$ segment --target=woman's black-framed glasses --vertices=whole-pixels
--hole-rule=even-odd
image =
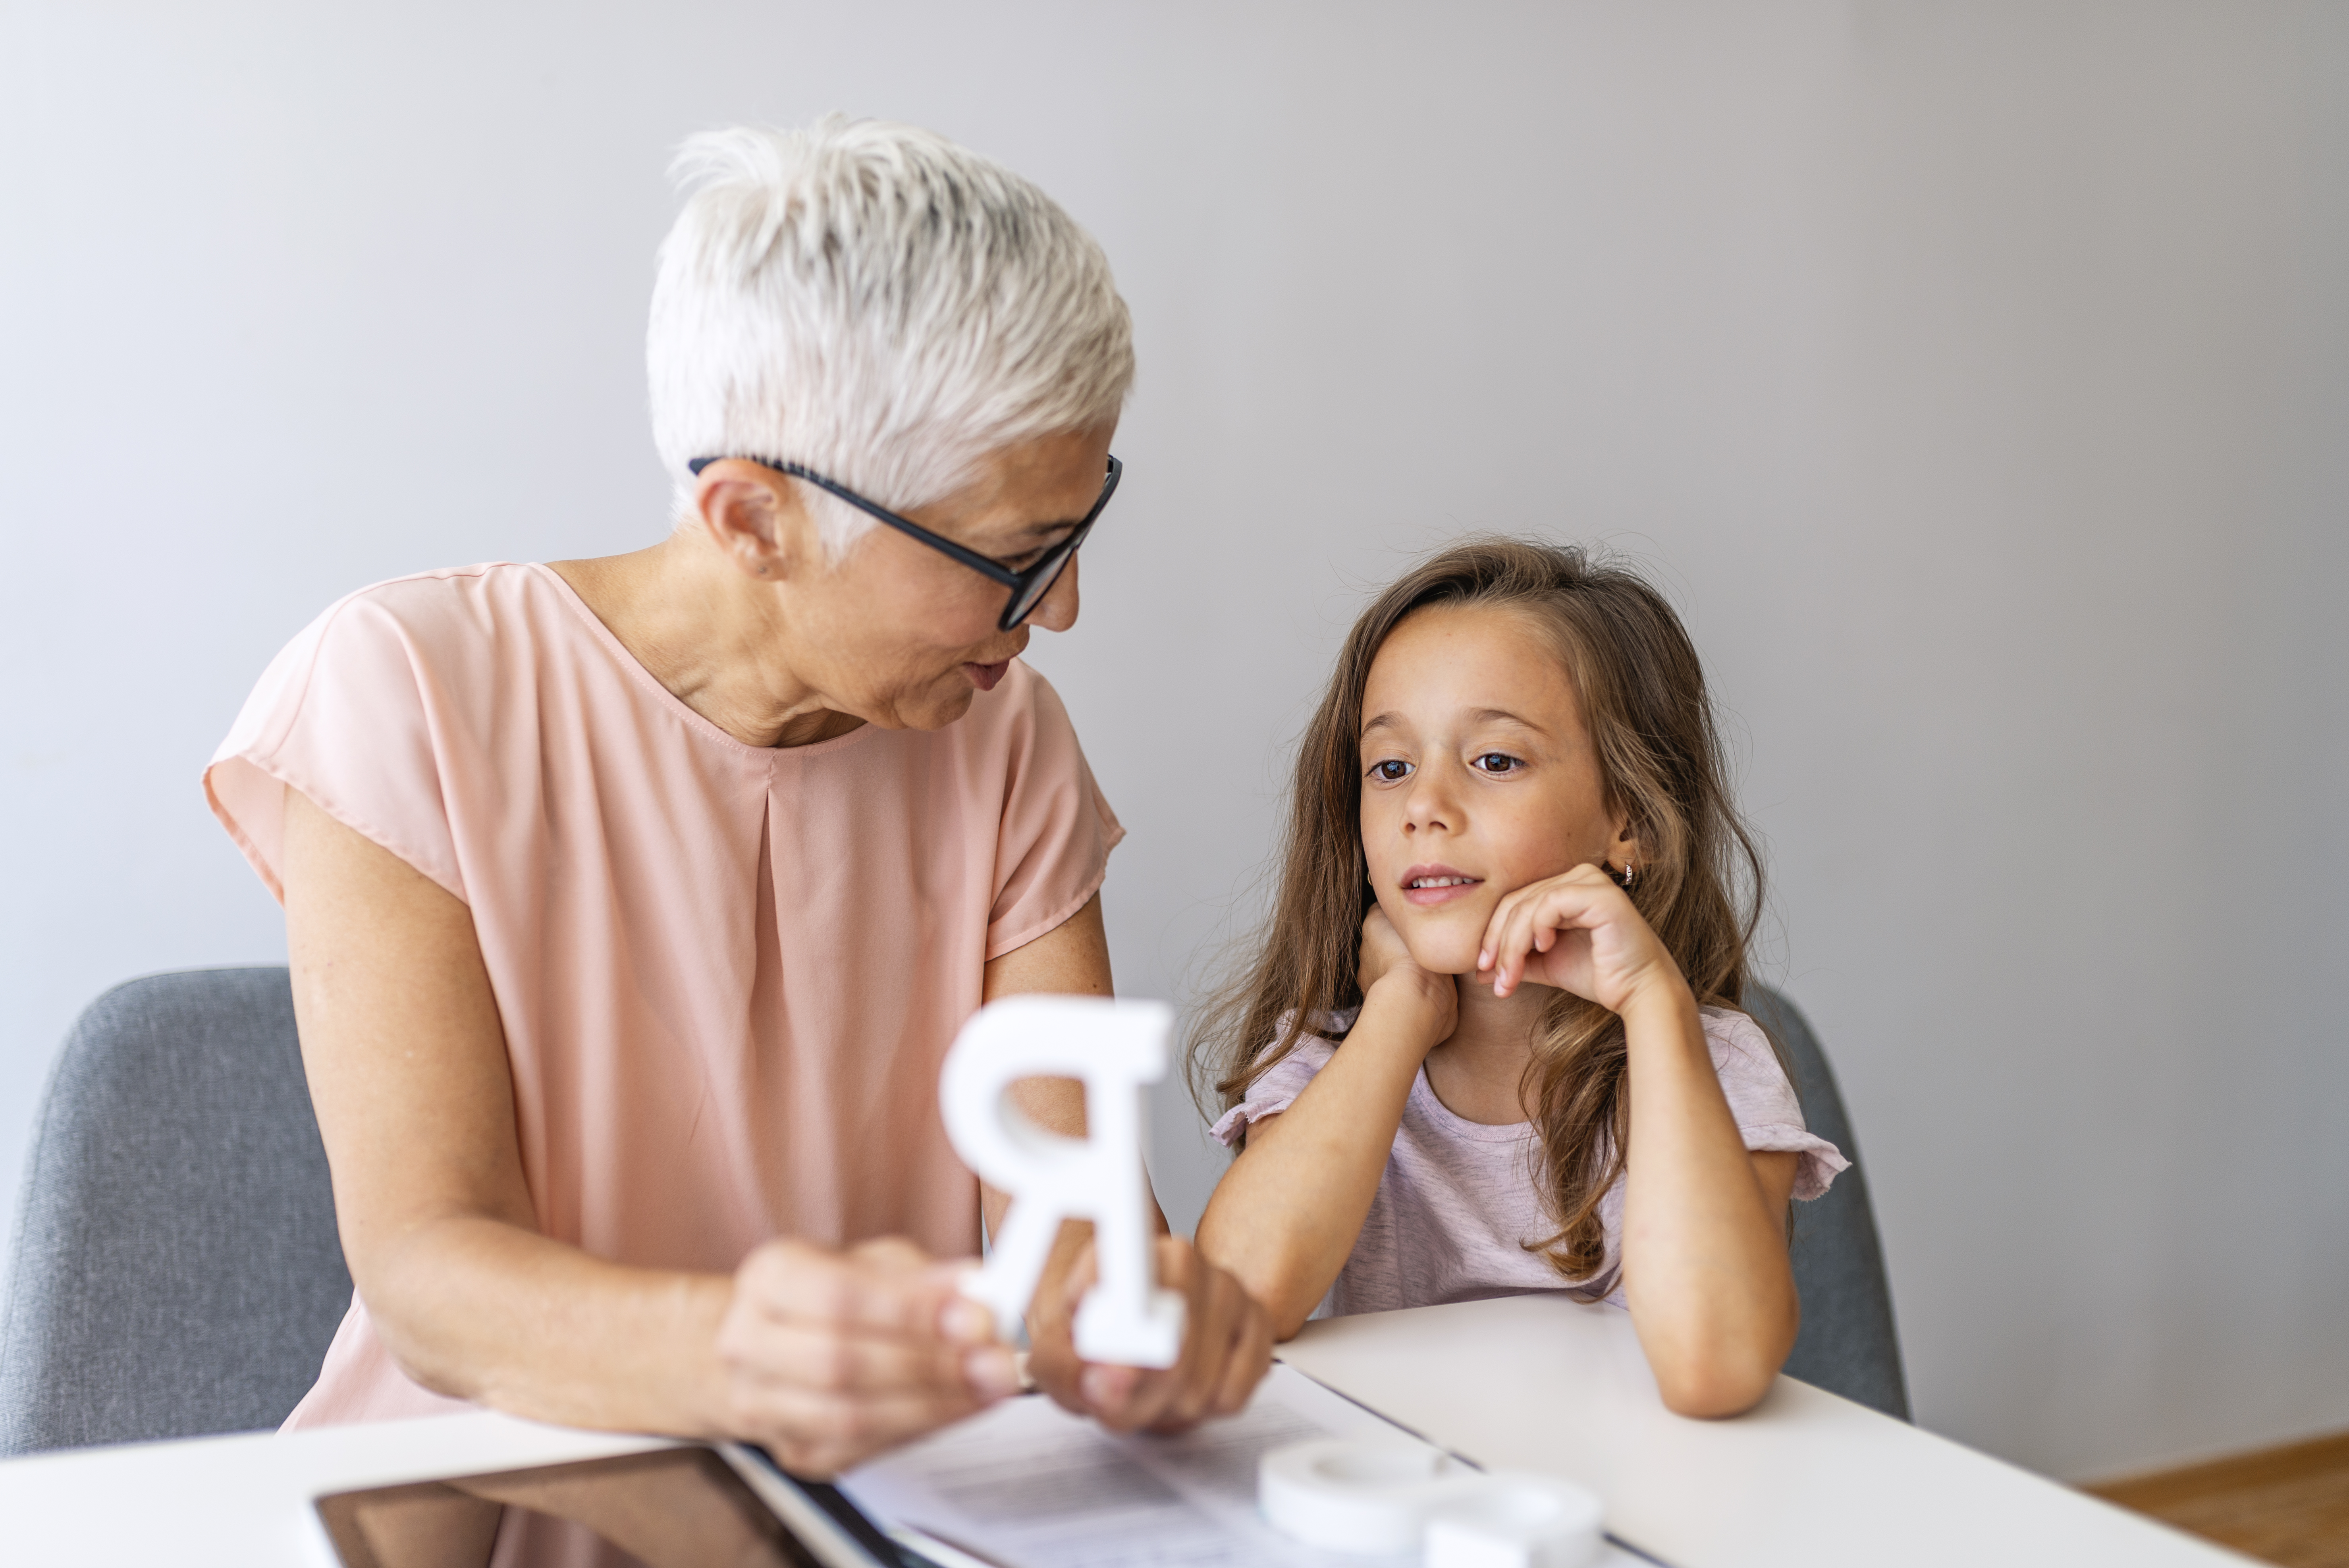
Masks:
[[[762,459],[748,459],[806,481],[1008,588],[1010,593],[997,626],[1006,632],[1021,624],[1048,593],[1084,541],[1118,487],[1123,469],[1119,459],[1110,455],[1103,486],[1094,504],[1069,533],[1025,570],[1015,570],[929,530],[801,465]],[[697,458],[688,464],[694,476],[719,458]]]

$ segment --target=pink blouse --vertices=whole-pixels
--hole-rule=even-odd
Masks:
[[[728,1272],[760,1241],[783,1234],[834,1243],[899,1234],[945,1256],[978,1250],[978,1184],[947,1145],[935,1099],[943,1050],[980,1001],[984,963],[1059,926],[1097,891],[1122,829],[1094,783],[1065,711],[1047,681],[1019,663],[959,721],[934,733],[865,727],[830,741],[788,749],[745,746],[689,709],[641,667],[561,578],[543,565],[501,563],[430,573],[365,588],[327,610],[273,661],[205,774],[212,808],[275,892],[286,788],[396,854],[470,906],[506,1037],[523,1164],[542,1232],[616,1263]],[[356,1298],[314,1387],[286,1424],[313,1426],[464,1408],[410,1382],[393,1364]]]

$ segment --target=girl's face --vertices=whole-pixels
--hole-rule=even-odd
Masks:
[[[1609,809],[1578,697],[1554,645],[1523,612],[1506,607],[1437,607],[1414,612],[1392,633],[1372,663],[1362,702],[1361,829],[1369,875],[1380,904],[1418,965],[1434,973],[1472,974],[1486,924],[1504,893],[1587,862],[1621,861],[1633,849],[1625,816]]]

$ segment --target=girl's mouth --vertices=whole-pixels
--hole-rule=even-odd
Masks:
[[[1413,866],[1404,875],[1402,885],[1406,901],[1417,907],[1437,906],[1466,896],[1475,888],[1482,885],[1483,880],[1444,866]]]
[[[979,692],[991,691],[1006,673],[1010,660],[1007,659],[987,664],[966,662],[960,667]]]

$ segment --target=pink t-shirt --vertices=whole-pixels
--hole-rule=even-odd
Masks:
[[[205,776],[212,807],[274,892],[288,787],[411,865],[470,906],[505,1033],[523,1166],[543,1233],[621,1264],[728,1272],[759,1242],[783,1234],[834,1243],[899,1234],[945,1256],[977,1252],[978,1184],[947,1142],[935,1097],[943,1052],[981,998],[984,963],[1057,927],[1097,891],[1122,829],[1094,783],[1064,709],[1046,680],[1019,663],[959,721],[936,732],[863,728],[794,749],[747,747],[690,710],[641,667],[561,578],[543,565],[497,563],[401,578],[350,594],[309,625],[269,666]],[[290,1428],[459,1410],[398,1372],[356,1299]]]
[[[1542,1202],[1539,1139],[1532,1122],[1495,1125],[1469,1121],[1450,1111],[1433,1092],[1423,1067],[1412,1086],[1379,1187],[1353,1250],[1315,1316],[1333,1316],[1568,1288],[1539,1253],[1526,1250],[1557,1230]],[[1748,1150],[1800,1152],[1793,1196],[1801,1201],[1819,1197],[1848,1162],[1832,1144],[1808,1132],[1794,1089],[1762,1029],[1743,1013],[1707,1007],[1701,1014],[1714,1068]],[[1244,1126],[1287,1110],[1339,1047],[1336,1040],[1308,1035],[1216,1123],[1212,1132],[1228,1147],[1237,1141]],[[1600,1201],[1607,1251],[1601,1279],[1619,1266],[1625,1185],[1619,1177]],[[1334,1036],[1351,1027],[1351,1012],[1332,1019]],[[1622,1305],[1619,1283],[1607,1299]]]

